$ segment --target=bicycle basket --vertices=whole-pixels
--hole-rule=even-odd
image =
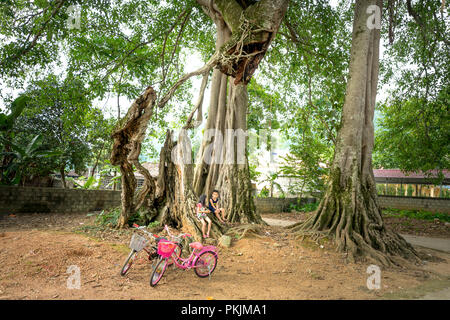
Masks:
[[[177,246],[175,243],[166,241],[160,241],[158,244],[158,249],[157,253],[164,258],[169,258],[175,250],[176,246]]]
[[[137,234],[133,234],[133,235],[130,242],[130,248],[137,251],[141,251],[146,245],[148,241],[147,240],[147,239]]]

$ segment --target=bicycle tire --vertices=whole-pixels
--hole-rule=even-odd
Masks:
[[[197,276],[201,278],[204,278],[209,276],[212,274],[216,267],[218,258],[216,253],[212,251],[206,251],[202,253],[201,253],[197,259],[194,266],[194,271]],[[212,256],[213,261],[213,265],[211,269],[211,267],[205,272],[204,273],[200,271],[201,267],[199,264],[203,262],[202,256],[207,254],[211,256]]]
[[[162,258],[164,259],[160,259],[156,264],[155,268],[154,268],[150,277],[150,286],[155,287],[161,279],[163,275],[167,268],[168,260],[168,258]],[[156,279],[155,277],[156,275]]]
[[[133,250],[132,249],[122,268],[120,272],[121,277],[122,276],[125,276],[130,269],[137,255],[137,251]]]

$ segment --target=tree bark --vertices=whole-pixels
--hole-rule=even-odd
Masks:
[[[367,21],[369,16],[366,12],[368,6],[375,4],[382,10],[382,0],[358,0],[355,6],[349,74],[344,105],[342,114],[341,127],[338,133],[337,141],[333,163],[330,172],[330,179],[324,196],[315,214],[309,219],[293,226],[293,230],[298,231],[300,235],[327,236],[334,238],[338,250],[347,252],[349,261],[367,260],[384,265],[401,265],[408,259],[415,261],[420,261],[414,249],[399,235],[387,229],[383,222],[377,196],[376,187],[372,167],[372,153],[374,141],[374,131],[373,122],[379,67],[379,52],[380,30],[375,28],[368,28]]]
[[[213,73],[211,88],[210,103],[204,138],[198,153],[193,183],[193,188],[196,195],[205,194],[209,197],[213,189],[219,189],[221,198],[221,205],[225,208],[231,222],[245,222],[247,216],[251,217],[255,216],[255,210],[251,190],[247,158],[245,157],[245,165],[236,165],[236,152],[238,148],[242,148],[244,142],[244,152],[246,152],[246,141],[239,141],[233,142],[232,148],[227,148],[226,139],[227,130],[246,129],[247,94],[245,85],[239,85],[238,89],[234,84],[228,81],[228,77],[216,69]],[[217,42],[218,47],[230,34],[225,26],[218,24],[218,32],[219,36]],[[232,163],[224,163],[229,153],[234,155]],[[237,90],[239,99],[234,100],[231,106],[231,97],[234,93],[235,99]],[[244,189],[242,193],[237,193],[241,186],[247,186],[248,192]],[[253,222],[261,222],[261,219],[249,219]]]

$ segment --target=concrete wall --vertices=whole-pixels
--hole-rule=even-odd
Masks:
[[[450,213],[450,199],[446,198],[413,197],[389,196],[380,196],[379,194],[378,198],[380,204],[382,208],[408,209],[413,210],[422,210],[434,212]]]
[[[120,192],[116,191],[102,190],[66,189],[60,188],[32,187],[22,187],[0,186],[0,214],[18,213],[51,212],[59,213],[76,212],[86,212],[104,209],[120,205]]]

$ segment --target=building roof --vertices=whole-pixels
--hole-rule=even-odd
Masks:
[[[405,173],[398,169],[373,169],[375,181],[381,183],[400,183],[423,184],[433,184],[432,179],[438,177],[439,170],[432,170],[426,173],[422,172],[413,172]],[[444,176],[444,180],[442,184],[446,185],[450,184],[450,170],[441,170]]]
[[[143,164],[142,162],[142,166],[147,169],[152,177],[157,177],[159,173],[159,164],[157,163],[144,162]],[[143,179],[144,177],[139,171],[135,171],[135,177],[137,178],[141,178]]]

